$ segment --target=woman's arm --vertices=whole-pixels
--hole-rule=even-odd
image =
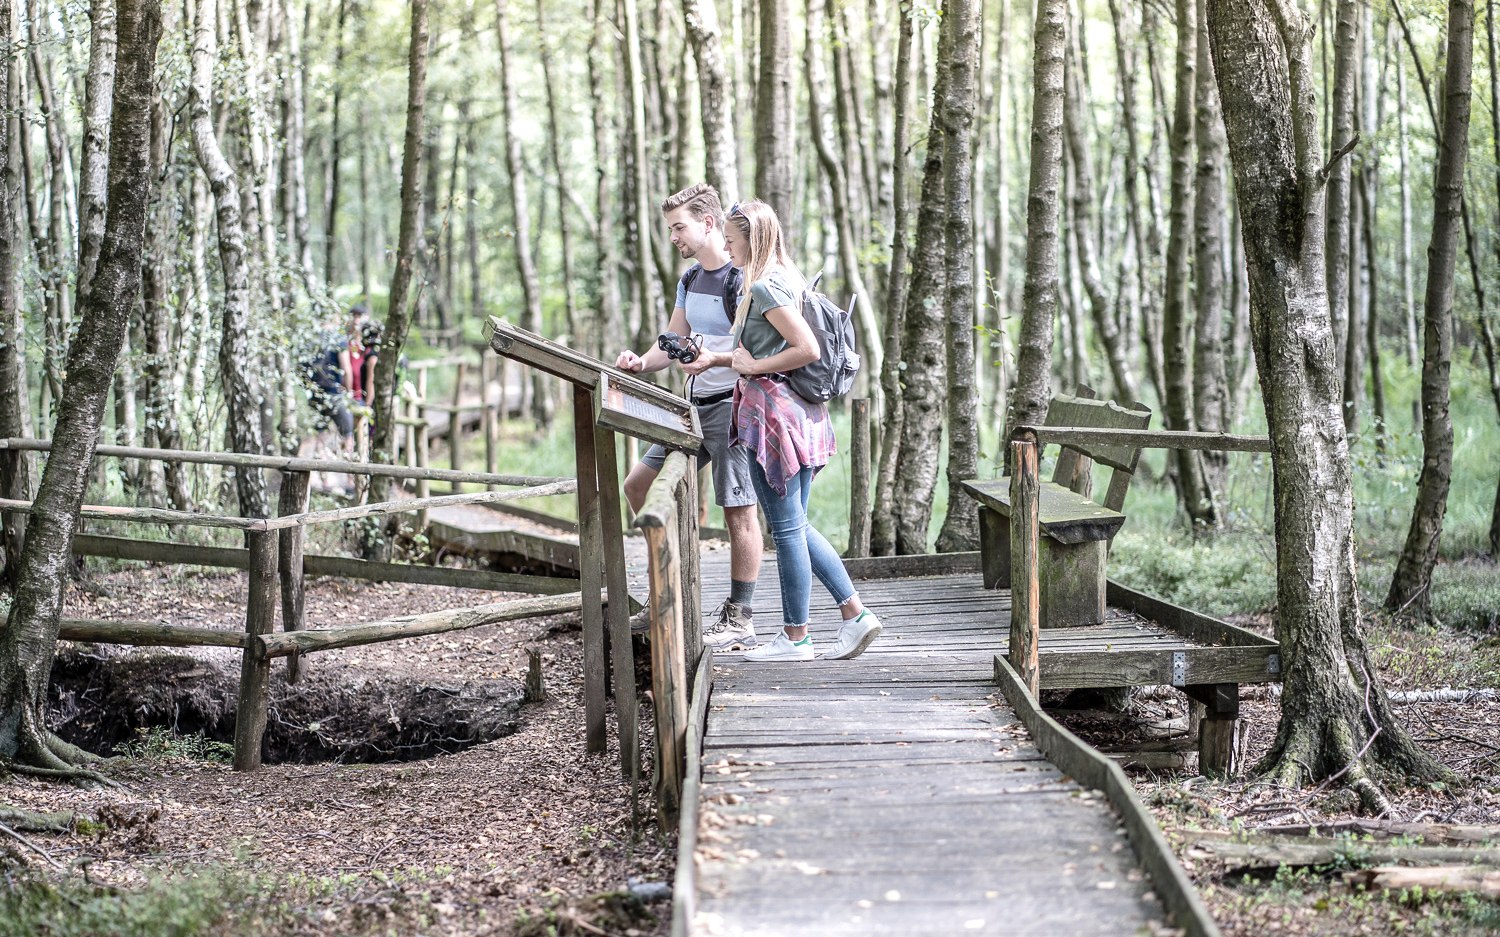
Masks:
[[[742,344],[733,353],[732,365],[737,372],[745,376],[792,371],[820,358],[820,349],[815,334],[797,309],[790,306],[778,306],[766,311],[765,317],[787,343],[786,348],[763,359],[754,359]]]

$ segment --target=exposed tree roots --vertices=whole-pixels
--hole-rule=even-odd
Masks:
[[[1313,793],[1341,781],[1358,796],[1362,811],[1368,815],[1383,816],[1391,812],[1391,803],[1371,773],[1386,771],[1396,775],[1419,780],[1452,778],[1452,774],[1415,745],[1404,731],[1388,731],[1381,727],[1357,743],[1355,731],[1348,721],[1335,717],[1282,720],[1282,736],[1255,770],[1274,783],[1291,788],[1301,788],[1314,783]]]

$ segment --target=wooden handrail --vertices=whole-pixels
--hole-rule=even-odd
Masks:
[[[460,483],[501,485],[514,487],[539,485],[565,480],[557,476],[539,476],[462,471],[337,460],[325,460],[226,452],[210,452],[101,445],[96,448],[96,454],[105,456],[228,466],[266,468],[289,471],[325,472]],[[51,451],[52,440],[0,437],[0,450]]]
[[[569,479],[539,486],[501,492],[488,491],[381,502],[336,509],[293,514],[272,518],[246,518],[162,509],[101,505],[84,505],[79,516],[92,519],[145,522],[189,526],[227,528],[249,531],[272,531],[359,518],[410,512],[422,512],[432,508],[457,505],[493,503],[572,493],[577,487],[576,480]],[[33,502],[0,498],[0,512],[31,513]]]
[[[1269,436],[1240,435],[1224,433],[1055,426],[1026,425],[1017,428],[1012,438],[1023,432],[1031,433],[1040,444],[1071,444],[1086,443],[1127,446],[1137,448],[1185,449],[1189,450],[1271,452]]]
[[[688,664],[685,638],[686,598],[692,592],[685,588],[680,568],[683,545],[679,522],[686,516],[696,521],[696,504],[684,503],[685,480],[690,471],[688,458],[683,452],[671,452],[648,491],[645,503],[634,524],[643,530],[647,541],[650,588],[649,611],[657,751],[659,819],[665,831],[679,812],[684,781],[686,737],[688,716]],[[696,529],[687,548],[697,550]]]

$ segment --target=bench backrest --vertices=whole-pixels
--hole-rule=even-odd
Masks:
[[[1100,503],[1109,510],[1118,511],[1122,509],[1128,487],[1139,460],[1139,448],[1115,444],[1070,444],[1063,445],[1054,470],[1053,481],[1089,497],[1092,493],[1092,464],[1096,461],[1113,469],[1106,497]],[[1081,385],[1076,395],[1055,395],[1049,405],[1044,425],[1117,429],[1147,429],[1152,411],[1143,404],[1132,402],[1128,408],[1111,401],[1095,399],[1095,391]]]

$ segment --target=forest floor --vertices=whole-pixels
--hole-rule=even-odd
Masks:
[[[325,652],[310,657],[307,685],[328,688],[356,684],[405,689],[360,696],[358,706],[389,706],[388,721],[402,722],[402,701],[433,690],[471,707],[488,700],[514,717],[487,741],[423,760],[269,764],[251,775],[231,772],[225,745],[188,732],[144,730],[124,746],[128,756],[105,767],[120,789],[78,788],[17,776],[0,785],[0,825],[5,807],[76,815],[69,833],[32,832],[0,826],[0,849],[11,853],[0,892],[0,934],[234,934],[664,935],[670,904],[643,900],[670,884],[676,853],[650,816],[649,778],[640,783],[637,814],[614,747],[602,756],[583,752],[580,649],[576,618],[495,625],[467,633]],[[1333,862],[1308,866],[1226,862],[1194,840],[1194,830],[1244,832],[1275,824],[1337,822],[1355,817],[1357,805],[1347,790],[1287,791],[1244,779],[1213,783],[1197,776],[1189,764],[1180,770],[1131,772],[1137,789],[1159,818],[1226,937],[1495,933],[1500,927],[1500,905],[1472,898],[1362,892],[1345,881],[1359,849]],[[1396,708],[1418,741],[1459,775],[1456,783],[1408,788],[1387,786],[1397,821],[1492,825],[1500,821],[1500,702],[1408,703]],[[67,615],[172,621],[238,630],[245,603],[243,575],[137,568],[90,576],[69,588]],[[1409,629],[1377,621],[1371,637],[1391,689],[1431,689],[1426,661],[1467,662],[1469,673],[1500,673],[1500,649],[1493,638],[1456,630]],[[322,627],[495,600],[492,594],[442,588],[310,580],[308,618]],[[1148,724],[1171,731],[1186,716],[1174,693],[1140,699],[1133,723],[1084,711],[1063,714],[1070,726],[1099,746],[1117,745]],[[1272,693],[1252,692],[1242,707],[1247,765],[1269,750],[1280,714]],[[237,680],[237,651],[195,650],[195,670],[158,670],[166,683],[216,671]],[[530,646],[542,648],[550,693],[543,703],[516,705]],[[83,723],[78,707],[94,690],[72,678],[60,682],[58,710]],[[325,726],[319,736],[336,749],[339,735]],[[118,720],[140,722],[140,713],[118,711]],[[130,653],[92,648],[83,657]],[[331,707],[342,703],[331,689],[321,697]]]
[[[69,833],[0,837],[0,847],[26,859],[27,872],[6,871],[9,888],[0,888],[0,934],[496,934],[595,933],[590,926],[618,935],[664,933],[670,903],[641,901],[670,879],[676,853],[656,831],[648,777],[641,780],[637,817],[615,744],[602,756],[584,752],[580,640],[576,617],[511,623],[471,631],[318,653],[307,660],[311,676],[438,689],[457,698],[510,700],[497,686],[521,690],[530,645],[541,647],[549,693],[545,701],[520,706],[513,734],[421,761],[281,763],[247,774],[230,770],[226,745],[161,730],[141,733],[127,748],[130,757],[104,767],[120,789],[85,789],[14,776],[0,786],[0,805],[36,811],[69,811],[80,818]],[[70,588],[65,615],[174,622],[243,629],[244,575],[140,568],[91,577]],[[312,579],[307,592],[308,621],[324,626],[496,601],[493,593],[437,587]],[[199,649],[193,657],[237,675],[236,653]],[[402,692],[391,692],[391,719],[397,719]]]

